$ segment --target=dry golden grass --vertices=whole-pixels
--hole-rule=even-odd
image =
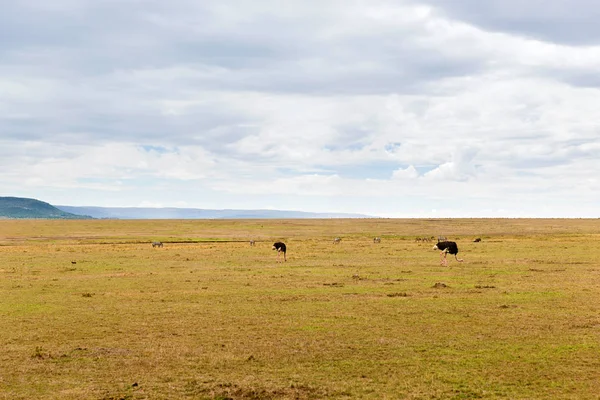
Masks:
[[[123,221],[1,221],[0,242],[0,367],[0,398],[7,399],[434,399],[600,399],[600,381],[600,220],[509,220],[505,219],[413,220],[371,219],[363,220]],[[442,267],[432,242],[416,242],[414,238],[442,235],[458,242],[463,264],[449,258],[449,267]],[[270,244],[279,239],[288,243],[288,262],[278,263]],[[164,248],[151,248],[154,239],[164,241]],[[331,242],[336,235],[343,239],[337,246]],[[383,238],[381,244],[372,243],[375,236]]]

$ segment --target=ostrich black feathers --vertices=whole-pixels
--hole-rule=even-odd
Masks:
[[[435,249],[449,253],[453,255],[457,255],[458,251],[458,247],[456,243],[457,242],[449,241],[443,241],[438,243],[434,246],[434,250]]]
[[[446,255],[449,253],[455,256],[455,258],[458,262],[462,262],[463,260],[457,258],[458,251],[458,247],[456,242],[450,241],[440,241],[432,248],[435,250],[440,250],[440,261],[441,265],[447,266]]]
[[[286,247],[285,243],[281,242],[275,242],[273,245],[272,249],[275,250],[277,250],[278,256],[279,259],[279,254],[283,253],[284,259],[285,262],[286,260]]]

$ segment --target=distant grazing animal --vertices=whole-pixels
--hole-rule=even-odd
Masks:
[[[438,242],[445,241],[447,241],[447,238],[444,236],[438,236]]]
[[[286,256],[286,247],[285,243],[281,242],[275,242],[273,245],[272,249],[275,250],[277,250],[277,258],[279,261],[279,257],[281,253],[283,253],[284,261],[287,261]]]
[[[418,237],[414,240],[417,242],[429,242],[430,240],[430,238],[426,237]]]
[[[333,243],[335,244],[339,244],[341,242],[341,238],[340,237],[336,237],[335,239],[334,237]]]
[[[477,242],[475,243],[480,242],[481,242],[481,238],[476,238],[476,240],[475,238],[473,242]]]
[[[250,240],[249,244],[251,245],[249,246],[254,246],[255,245],[255,241],[254,240]]]
[[[153,248],[156,247],[163,247],[163,243],[161,242],[152,242],[152,246]]]
[[[457,259],[458,247],[456,242],[450,241],[439,241],[432,249],[441,251],[440,256],[440,264],[446,266],[448,265],[446,257],[447,253],[453,254],[458,262],[462,262],[464,259]]]
[[[374,243],[381,243],[381,238],[379,237],[375,237],[373,240]]]

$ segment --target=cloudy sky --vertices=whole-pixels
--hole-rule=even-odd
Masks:
[[[600,217],[600,3],[594,0],[105,0],[0,0],[0,196],[32,197],[58,205],[161,206],[207,208],[265,208],[325,212],[349,212],[391,217]]]

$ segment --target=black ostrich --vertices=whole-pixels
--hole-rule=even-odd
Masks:
[[[458,247],[456,242],[450,241],[439,241],[432,249],[441,251],[440,256],[440,264],[446,266],[448,265],[446,257],[447,253],[453,254],[458,262],[463,262],[463,259],[458,259],[457,255],[458,251]]]
[[[277,259],[279,260],[280,253],[283,253],[284,259],[284,261],[287,261],[286,256],[286,247],[285,243],[281,242],[275,242],[273,245],[272,249],[275,250],[277,250]]]

